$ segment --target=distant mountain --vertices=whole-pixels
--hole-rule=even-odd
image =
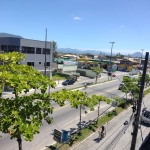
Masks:
[[[143,58],[144,54],[143,57],[141,52],[136,52],[132,54],[131,53],[131,57],[141,57],[142,56]]]
[[[89,53],[90,54],[99,55],[100,53],[100,51],[94,50],[82,50],[67,48],[59,48],[58,47],[57,52],[66,53],[80,54],[85,54]],[[108,53],[103,52],[101,52],[106,54],[104,55],[111,55]]]

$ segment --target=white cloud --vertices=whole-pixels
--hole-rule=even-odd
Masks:
[[[126,26],[122,25],[120,27],[122,28]]]
[[[75,20],[81,20],[83,19],[77,16],[72,18]]]

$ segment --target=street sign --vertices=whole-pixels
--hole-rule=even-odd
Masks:
[[[56,142],[61,143],[62,137],[62,132],[56,129],[54,129],[54,137],[53,138]]]

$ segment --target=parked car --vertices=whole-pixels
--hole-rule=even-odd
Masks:
[[[116,77],[116,75],[114,74],[110,75],[113,77]]]
[[[142,113],[140,117],[140,121],[141,123],[144,122],[150,124],[150,110],[147,110],[147,108],[144,108],[142,111]]]
[[[62,85],[70,85],[75,83],[75,80],[71,79],[67,79],[66,81],[62,82]]]
[[[123,85],[124,87],[124,84],[122,82],[119,86],[118,90],[120,90]]]
[[[109,77],[110,76],[113,74],[110,72],[107,73]]]

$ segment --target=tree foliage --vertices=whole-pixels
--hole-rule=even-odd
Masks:
[[[98,66],[94,67],[92,67],[91,70],[96,73],[96,82],[95,80],[96,84],[98,79],[99,74],[104,70]]]
[[[24,138],[24,139],[30,142],[33,138],[34,134],[39,133],[40,126],[42,125],[42,120],[44,119],[49,123],[51,123],[52,119],[53,118],[48,118],[49,113],[53,113],[53,108],[50,103],[49,99],[49,95],[45,93],[47,89],[48,86],[55,87],[55,82],[51,80],[47,77],[43,75],[32,67],[33,66],[29,66],[20,64],[18,63],[25,58],[25,57],[26,56],[16,52],[12,52],[14,53],[0,54],[0,61],[1,61],[3,65],[0,65],[0,110],[1,114],[0,119],[0,131],[4,133],[9,133],[7,132],[11,131],[11,138],[15,138],[20,139],[22,134]],[[9,98],[5,99],[2,97],[3,89],[6,85],[10,87],[14,90],[13,94],[16,96]],[[25,94],[32,88],[37,89],[41,92],[38,94],[35,93],[30,95]]]
[[[126,93],[130,93],[133,97],[135,99],[139,98],[138,97],[138,96],[140,89],[138,85],[137,84],[137,80],[129,77],[124,76],[123,81],[122,82],[124,86],[121,87],[121,91]]]
[[[92,112],[94,110],[94,106],[100,101],[104,101],[108,103],[112,102],[107,98],[103,96],[92,95],[90,98],[86,92],[84,92],[77,90],[72,91],[68,91],[65,89],[61,90],[63,91],[59,91],[51,93],[50,98],[54,100],[54,102],[56,98],[57,99],[57,103],[61,106],[63,106],[65,101],[65,100],[69,100],[70,102],[70,106],[73,108],[78,108],[81,104],[82,106],[82,107],[85,111],[85,107],[89,107]]]
[[[98,104],[99,101],[105,101],[110,104],[110,100],[102,96],[98,96],[94,95],[92,97],[88,97],[88,94],[80,91],[68,91],[64,89],[58,92],[54,92],[50,94],[45,93],[49,85],[54,88],[56,85],[56,83],[36,70],[31,66],[19,64],[19,62],[25,60],[25,55],[15,52],[11,52],[13,53],[0,54],[0,61],[3,63],[0,67],[0,113],[1,111],[0,120],[0,132],[7,133],[11,131],[11,138],[17,138],[17,142],[21,141],[21,134],[25,140],[30,141],[33,139],[34,135],[40,132],[40,127],[42,124],[43,119],[48,123],[52,123],[52,118],[48,115],[53,113],[53,109],[54,109],[51,105],[50,100],[57,102],[61,106],[63,106],[66,100],[70,100],[70,106],[73,108],[78,108],[80,105],[85,110],[86,107],[89,107],[91,111],[94,110],[94,105]],[[14,91],[14,97],[4,99],[2,95],[4,86],[10,86]],[[30,89],[38,89],[38,93],[28,94]],[[20,144],[19,150],[22,150],[21,144]]]
[[[52,41],[53,45],[53,57],[56,58],[58,57],[57,46],[58,48],[57,43],[56,41]]]
[[[150,79],[149,74],[146,74],[145,78],[145,82],[146,86],[150,83]],[[142,74],[140,74],[137,80],[140,85],[141,82]]]

